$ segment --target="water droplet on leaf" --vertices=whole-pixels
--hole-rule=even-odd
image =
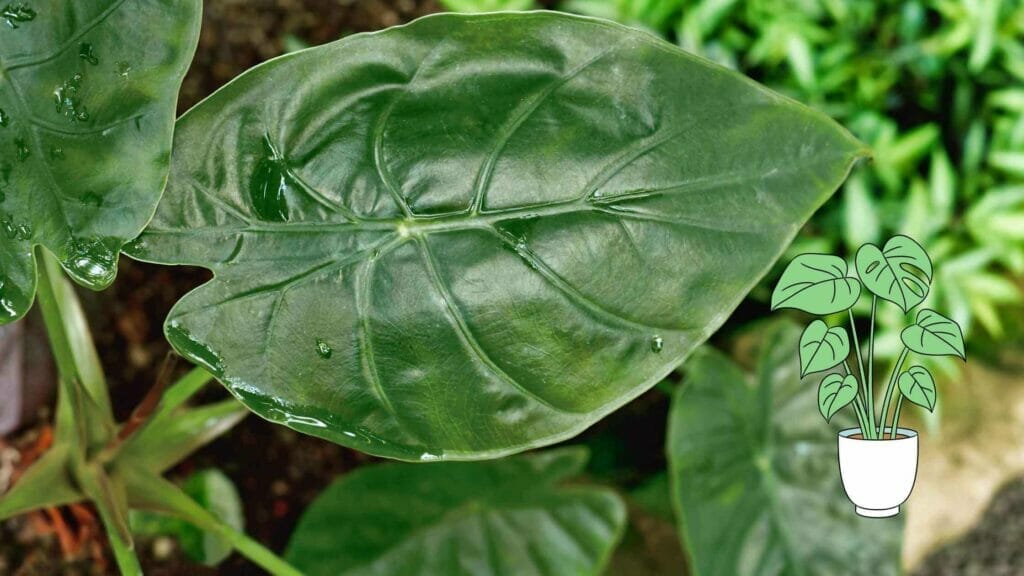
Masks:
[[[25,3],[19,2],[8,4],[0,11],[0,16],[9,27],[13,29],[18,29],[20,23],[22,23],[34,20],[37,14],[32,8]]]
[[[656,335],[650,338],[650,347],[653,353],[659,353],[663,350],[664,346],[664,339],[660,336]]]
[[[289,172],[285,160],[277,156],[268,141],[264,143],[269,156],[260,159],[250,180],[250,195],[254,210],[260,219],[267,221],[285,222],[288,218],[288,208],[287,193],[294,184],[293,178]]]
[[[168,339],[183,355],[206,368],[216,376],[222,377],[224,373],[224,364],[221,356],[190,333],[176,320],[172,320],[166,326],[165,331]]]
[[[64,262],[64,266],[68,273],[81,283],[87,286],[95,288],[103,288],[111,283],[116,273],[117,250],[111,249],[108,243],[98,238],[73,238],[68,245]]]
[[[73,123],[83,121],[87,121],[90,117],[89,113],[86,108],[79,93],[81,89],[81,84],[84,78],[82,74],[75,74],[71,79],[67,80],[55,89],[54,93],[56,105],[56,111],[62,114]]]
[[[99,65],[99,58],[95,55],[94,48],[92,44],[84,42],[80,44],[79,51],[79,57],[93,65]]]
[[[132,71],[132,67],[130,63],[126,61],[117,61],[116,66],[118,75],[124,79],[128,78],[131,71]]]
[[[53,160],[62,160],[64,157],[64,152],[62,148],[57,146],[50,147],[50,158]]]
[[[332,356],[333,350],[331,346],[327,344],[323,339],[317,338],[316,341],[316,350],[319,356],[324,359],[328,359]]]

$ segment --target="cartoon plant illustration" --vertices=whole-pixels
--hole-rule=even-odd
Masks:
[[[794,258],[784,272],[772,295],[772,309],[790,308],[825,317],[847,314],[852,340],[843,327],[830,325],[821,319],[814,320],[805,328],[799,342],[801,375],[828,371],[819,384],[818,409],[827,421],[848,404],[854,411],[860,427],[840,432],[840,464],[847,493],[858,506],[857,512],[867,516],[892,516],[910,493],[916,473],[917,431],[898,427],[904,399],[933,412],[936,405],[937,392],[934,378],[925,367],[918,365],[903,369],[910,351],[925,356],[955,356],[966,360],[962,331],[957,323],[933,310],[921,308],[915,320],[900,333],[904,346],[888,378],[879,411],[875,407],[874,340],[876,311],[879,299],[895,304],[905,315],[926,300],[933,276],[932,262],[923,247],[909,236],[897,235],[888,240],[882,248],[869,243],[860,247],[855,256],[856,278],[849,276],[847,263],[841,257],[824,254],[804,254]],[[865,356],[851,310],[862,295],[864,287],[871,296],[871,315]],[[876,474],[864,474],[856,464],[861,455]],[[893,446],[867,446],[862,441],[893,441]],[[860,504],[862,499],[866,502],[883,502],[880,506]],[[851,346],[856,370],[850,366]],[[885,481],[895,475],[903,482]],[[883,459],[895,459],[887,466]],[[906,447],[893,448],[900,443]]]

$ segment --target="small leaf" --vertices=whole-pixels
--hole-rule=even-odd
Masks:
[[[864,245],[856,254],[856,268],[862,282],[874,294],[897,305],[905,313],[922,302],[928,293],[933,271],[931,262],[926,252],[918,243],[908,236],[898,235],[891,238],[882,249],[872,244]]]
[[[898,377],[898,384],[901,394],[910,401],[931,411],[934,410],[937,397],[936,386],[933,378],[929,371],[923,367],[914,365]]]
[[[821,254],[804,254],[794,258],[782,275],[772,295],[772,309],[791,308],[818,315],[826,315],[847,310],[854,305],[861,292],[861,285],[858,280],[847,276],[847,264],[843,259],[836,256]]]
[[[576,485],[570,488],[557,485],[565,477],[580,472],[586,460],[586,452],[577,448],[568,448],[478,463],[382,464],[361,468],[340,478],[315,500],[300,519],[286,551],[286,560],[310,576],[343,574],[347,576],[390,574],[483,574],[491,576],[514,576],[522,574],[599,575],[623,530],[626,510],[617,495],[608,489]]]
[[[857,394],[858,386],[856,378],[851,375],[844,376],[834,373],[826,376],[819,385],[818,396],[819,411],[828,422],[835,413],[853,401]]]
[[[840,327],[829,328],[823,320],[814,320],[804,331],[800,339],[799,353],[801,365],[801,375],[827,370],[840,364],[849,356],[850,347],[848,337],[844,328]]]
[[[923,309],[918,314],[915,324],[905,328],[901,334],[902,342],[912,351],[923,355],[940,356],[954,355],[966,360],[964,341],[961,328],[957,323],[930,309]]]

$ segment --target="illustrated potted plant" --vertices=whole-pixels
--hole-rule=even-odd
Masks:
[[[881,248],[867,243],[856,252],[855,263],[857,278],[848,276],[848,263],[838,256],[823,254],[803,254],[791,260],[772,294],[772,309],[792,308],[823,317],[847,313],[853,340],[842,326],[831,326],[821,319],[813,320],[802,333],[799,345],[801,375],[825,372],[818,389],[818,408],[828,422],[843,407],[851,406],[860,426],[838,431],[840,475],[846,492],[861,517],[886,517],[895,516],[912,491],[917,472],[918,435],[915,430],[898,426],[904,399],[932,411],[936,406],[937,393],[934,379],[926,368],[917,364],[903,370],[910,352],[927,356],[955,356],[966,360],[962,331],[957,323],[931,309],[920,309],[914,322],[900,333],[904,347],[890,373],[879,410],[875,410],[874,347],[875,318],[879,298],[894,304],[906,315],[927,298],[934,268],[925,250],[909,236],[896,235]],[[866,357],[857,335],[852,309],[865,287],[871,296],[871,312]],[[850,366],[851,344],[856,372]]]

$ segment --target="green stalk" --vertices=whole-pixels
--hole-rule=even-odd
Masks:
[[[854,399],[854,407],[856,415],[862,434],[865,439],[872,439],[874,430],[870,424],[867,417],[865,407],[859,394]],[[848,364],[848,362],[844,361],[843,365],[847,376],[851,374]]]
[[[892,370],[889,381],[883,401],[878,433],[880,438],[884,433],[884,424],[888,411],[899,372],[909,352],[908,348],[904,347],[902,352]]]
[[[852,309],[847,309],[849,317],[853,341],[852,344],[855,349],[863,392],[865,396],[865,404],[870,407],[873,403],[871,397],[872,393],[865,375],[865,367],[863,357],[859,343],[859,339],[856,328],[854,317],[852,313]],[[875,429],[875,423],[873,409],[867,413],[869,427]]]
[[[896,439],[898,422],[900,415],[901,408],[903,401],[903,396],[901,393],[897,403],[894,412],[894,416],[892,421],[891,434],[890,439]]]
[[[874,407],[873,398],[874,394],[873,381],[873,363],[874,335],[877,301],[877,296],[872,294],[872,303],[869,334],[869,355],[867,367],[868,371],[868,378],[866,387],[867,393],[867,410],[872,419],[871,425],[874,427]],[[884,415],[882,421],[884,424]]]

